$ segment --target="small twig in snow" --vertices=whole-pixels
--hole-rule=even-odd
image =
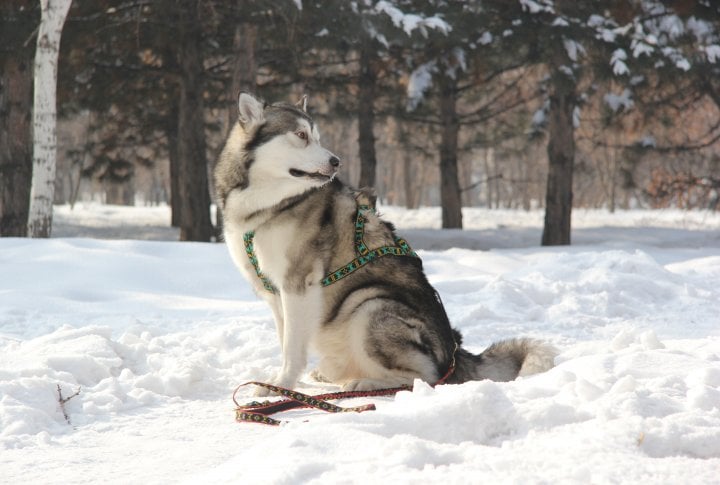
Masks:
[[[68,424],[71,424],[70,418],[65,408],[65,404],[70,400],[80,394],[81,388],[79,387],[77,391],[73,394],[65,398],[63,398],[61,386],[58,383],[57,387],[58,395],[58,401],[62,410],[64,417]]]

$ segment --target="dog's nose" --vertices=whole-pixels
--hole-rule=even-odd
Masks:
[[[333,156],[329,159],[329,163],[334,167],[339,167],[340,165],[340,160],[337,156]]]

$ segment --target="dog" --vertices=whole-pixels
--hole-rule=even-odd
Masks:
[[[217,203],[223,214],[224,238],[234,263],[272,309],[282,353],[282,366],[270,384],[293,389],[306,366],[310,350],[316,352],[320,359],[313,378],[340,385],[344,391],[365,391],[411,385],[416,378],[431,384],[486,379],[504,381],[547,370],[554,365],[555,350],[547,344],[528,338],[511,339],[495,343],[476,356],[462,347],[461,333],[451,327],[440,297],[427,280],[421,260],[396,233],[392,224],[381,219],[374,209],[374,197],[369,190],[355,190],[338,179],[339,158],[321,145],[318,127],[307,113],[307,96],[297,104],[267,104],[247,92],[238,95],[238,121],[232,129],[214,170]],[[266,395],[268,391],[261,389],[257,394]]]

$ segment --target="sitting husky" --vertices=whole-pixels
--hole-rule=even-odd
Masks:
[[[508,381],[522,375],[545,371],[553,366],[554,350],[548,345],[529,339],[513,339],[495,343],[477,356],[461,348],[461,335],[452,328],[438,294],[428,282],[420,260],[405,241],[396,237],[393,226],[376,215],[372,195],[349,187],[335,177],[341,160],[321,145],[318,129],[306,110],[306,97],[297,106],[283,103],[268,105],[244,92],[239,97],[239,120],[232,130],[214,170],[218,204],[224,216],[224,236],[233,260],[254,288],[269,303],[274,316],[283,357],[282,367],[270,383],[292,389],[306,366],[311,348],[321,357],[315,378],[341,385],[345,391],[362,391],[411,385],[417,377],[430,384],[485,379]]]

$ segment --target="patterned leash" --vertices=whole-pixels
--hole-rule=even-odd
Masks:
[[[355,412],[359,413],[377,409],[372,403],[359,406],[349,407],[343,407],[327,402],[331,400],[365,397],[377,397],[394,395],[400,391],[411,390],[411,386],[405,386],[367,391],[345,391],[322,394],[313,396],[270,384],[255,381],[251,381],[238,386],[233,393],[232,399],[236,406],[236,421],[263,424],[273,426],[281,425],[282,421],[269,417],[273,414],[299,408],[312,408],[331,413]],[[241,387],[252,385],[263,387],[285,398],[277,401],[252,402],[241,406],[236,399],[236,395]],[[444,384],[455,371],[455,354],[458,347],[456,343],[452,360],[447,372],[433,386]]]
[[[408,386],[370,391],[350,391],[329,393],[312,396],[288,389],[264,383],[252,381],[238,386],[233,394],[233,400],[236,405],[236,422],[249,422],[275,426],[279,426],[282,422],[269,416],[273,414],[299,408],[312,408],[331,413],[354,412],[358,413],[377,409],[373,403],[352,407],[343,407],[327,402],[331,400],[364,397],[393,395],[402,390],[410,390]],[[249,385],[254,385],[268,389],[286,398],[279,401],[252,402],[245,405],[239,405],[234,396],[240,388]]]

